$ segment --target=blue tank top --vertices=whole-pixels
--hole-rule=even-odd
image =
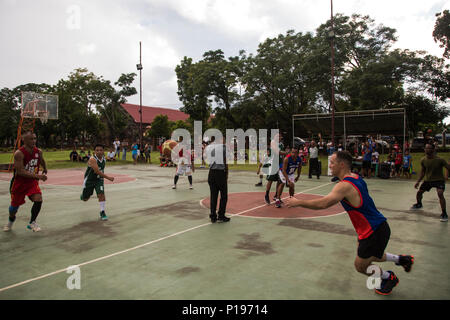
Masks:
[[[342,181],[345,183],[350,183],[359,193],[361,201],[359,207],[354,207],[347,201],[345,199],[341,201],[341,204],[348,213],[354,227],[358,235],[358,239],[361,240],[370,236],[383,222],[387,220],[377,209],[372,199],[369,195],[366,183],[365,182],[362,177],[354,178],[350,176],[346,176]]]
[[[301,162],[301,157],[299,156],[297,156],[296,160],[294,160],[291,154],[288,154],[285,159],[288,158],[288,165],[286,171],[287,174],[290,175],[294,174],[295,170],[300,166]],[[284,162],[280,163],[280,169],[284,168],[283,167],[283,163]]]

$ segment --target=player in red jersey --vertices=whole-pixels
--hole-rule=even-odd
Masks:
[[[358,236],[358,244],[357,256],[354,264],[357,271],[370,277],[377,270],[372,267],[372,262],[382,262],[389,261],[403,267],[406,272],[410,272],[414,261],[414,257],[410,255],[397,255],[385,252],[390,236],[390,229],[386,218],[378,211],[373,200],[370,196],[365,182],[362,177],[351,172],[352,158],[350,154],[346,151],[338,151],[333,154],[330,159],[330,168],[333,176],[338,177],[340,182],[336,184],[330,193],[322,198],[310,200],[305,200],[290,198],[287,202],[287,207],[296,207],[298,206],[315,210],[326,209],[340,202],[341,204],[348,213],[352,223]],[[381,277],[379,287],[375,288],[375,292],[382,295],[386,295],[390,294],[399,281],[396,275],[391,271],[384,271],[378,267],[379,272],[378,277]]]
[[[8,224],[4,227],[3,231],[10,231],[16,218],[16,214],[20,206],[25,203],[25,198],[27,195],[33,203],[31,211],[31,218],[27,228],[35,232],[40,231],[40,227],[37,225],[36,220],[42,205],[42,193],[39,187],[39,180],[47,181],[47,170],[46,163],[43,157],[42,151],[36,147],[36,136],[33,132],[29,131],[22,136],[24,145],[15,152],[14,157],[14,172],[10,187],[11,199],[11,204],[9,208],[9,219]],[[40,165],[43,169],[42,174],[39,174]]]

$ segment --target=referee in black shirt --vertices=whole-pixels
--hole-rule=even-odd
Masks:
[[[212,143],[208,146],[205,151],[210,168],[208,176],[208,182],[210,189],[210,218],[212,223],[218,222],[226,222],[230,221],[230,218],[225,216],[227,200],[227,185],[228,175],[227,152],[226,146],[219,141],[221,143],[215,143],[215,136],[210,139]],[[219,209],[216,215],[217,202],[219,193],[220,191],[220,200]]]

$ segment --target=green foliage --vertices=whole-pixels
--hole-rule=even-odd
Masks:
[[[335,103],[337,111],[380,109],[404,107],[409,111],[408,120],[410,129],[415,132],[421,129],[421,124],[440,123],[449,114],[443,105],[450,96],[450,79],[449,66],[441,59],[420,51],[391,49],[397,38],[395,29],[379,24],[369,17],[356,14],[349,16],[337,14],[334,18],[333,33],[331,19],[317,28],[315,34],[290,31],[268,39],[259,44],[256,54],[246,55],[244,51],[239,52],[239,56],[226,59],[221,50],[205,52],[201,60],[195,63],[186,56],[176,68],[180,100],[185,104],[184,110],[191,118],[206,120],[205,114],[216,106],[211,125],[222,130],[229,128],[279,128],[287,132],[291,130],[293,114],[304,113],[331,112],[331,43],[334,43],[335,81]]]
[[[36,84],[32,83],[19,86],[13,89],[4,88],[0,92],[0,141],[9,146],[14,144],[20,117],[21,91],[30,91],[58,95],[59,111],[59,119],[48,121],[45,125],[36,120],[35,130],[38,134],[40,147],[45,147],[67,144],[79,141],[83,144],[96,141],[103,138],[99,133],[108,129],[109,136],[123,135],[129,122],[129,117],[119,104],[126,102],[126,97],[136,94],[136,89],[131,86],[136,73],[122,74],[115,83],[120,89],[116,90],[109,81],[97,76],[84,68],[78,68],[69,74],[68,78],[59,80],[57,84],[53,86],[46,84]]]
[[[169,138],[171,134],[172,121],[169,121],[167,115],[157,115],[154,119],[151,125],[151,129],[149,131],[149,135],[156,138],[158,137],[162,137]]]
[[[439,42],[439,46],[444,49],[443,57],[450,58],[450,14],[449,10],[444,10],[443,12],[435,14],[437,18],[436,20],[433,32],[433,37],[435,42]]]

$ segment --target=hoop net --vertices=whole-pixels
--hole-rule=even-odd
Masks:
[[[42,124],[46,124],[48,122],[49,116],[49,112],[47,111],[37,111],[36,117],[39,118]]]

